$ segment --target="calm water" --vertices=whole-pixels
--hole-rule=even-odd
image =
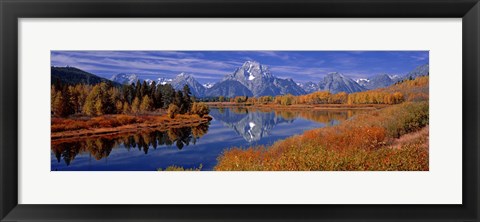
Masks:
[[[251,109],[235,108],[227,108],[223,109],[212,109],[210,114],[214,119],[208,124],[192,127],[172,129],[164,132],[154,131],[137,134],[129,134],[120,136],[85,139],[78,141],[52,144],[51,161],[51,171],[152,171],[174,165],[186,168],[198,168],[202,163],[202,170],[212,170],[217,162],[217,158],[224,149],[232,147],[241,147],[245,148],[254,145],[270,145],[274,142],[301,133],[306,130],[334,125],[354,115],[357,111],[260,111]]]

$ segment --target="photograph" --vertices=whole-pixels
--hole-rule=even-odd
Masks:
[[[270,51],[256,50],[234,51],[213,51],[51,50],[50,58],[51,171],[184,171],[429,171],[429,51],[380,51],[376,50],[328,51]]]

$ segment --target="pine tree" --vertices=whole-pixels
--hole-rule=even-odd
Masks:
[[[132,103],[131,107],[131,111],[132,113],[137,114],[140,110],[140,100],[137,98],[139,97],[135,97],[135,98]]]
[[[140,94],[138,98],[142,98],[146,95],[148,95],[148,83],[146,81],[142,81],[144,82],[141,84],[140,90]]]
[[[133,96],[132,104],[133,102],[133,101],[135,98],[136,97],[138,98],[142,98],[141,95],[141,84],[140,80],[136,80],[138,81],[136,82],[134,91],[135,93],[134,92],[135,97],[134,98]]]
[[[169,105],[173,103],[174,103],[175,94],[176,94],[174,89],[171,84],[167,84],[162,87],[163,106],[163,108],[168,108]]]
[[[66,112],[64,104],[65,104],[65,99],[61,91],[57,91],[53,101],[52,104],[52,110],[54,115],[58,117],[62,117],[66,116]]]
[[[64,117],[74,113],[75,111],[72,102],[70,91],[68,86],[64,86],[63,88],[62,86],[63,106],[64,112],[62,116],[64,116]]]
[[[116,104],[115,107],[116,105],[115,109],[116,107],[115,113],[122,113],[123,111],[123,104],[119,99],[117,102],[116,100]]]
[[[57,93],[56,90],[57,92],[55,85],[51,85],[51,114],[54,114],[54,104]]]
[[[103,82],[99,84],[100,86],[100,95],[99,99],[101,100],[100,102],[102,105],[102,109],[100,112],[104,114],[111,114],[115,112],[115,104],[113,100],[112,99],[111,91],[112,86],[104,82]]]
[[[154,103],[155,108],[163,108],[163,99],[162,90],[162,86],[158,86],[160,87],[157,87],[153,97]]]
[[[102,83],[95,85],[88,95],[86,99],[85,104],[83,108],[84,113],[91,116],[95,115],[99,115],[108,114],[114,113],[115,109],[115,105],[112,100],[109,91],[109,87],[106,83],[102,82]]]
[[[94,106],[95,114],[99,116],[105,114],[104,112],[105,108],[104,105],[101,100],[96,100],[94,104]]]
[[[93,94],[93,90],[87,97],[85,103],[83,107],[83,113],[89,116],[92,116],[96,114],[95,106],[95,102]]]
[[[180,112],[182,112],[183,108],[182,110],[183,100],[183,95],[182,91],[177,91],[175,94],[173,104],[174,104],[178,107],[180,108]]]
[[[68,86],[68,89],[69,99],[68,103],[71,109],[71,111],[70,109],[71,114],[79,112],[79,109],[80,105],[78,102],[79,93],[76,91],[74,86]]]
[[[191,93],[190,89],[188,85],[184,85],[183,89],[182,90],[183,96],[182,100],[183,104],[182,103],[181,109],[182,113],[185,113],[190,111],[191,107],[192,100],[191,99]]]
[[[145,95],[142,100],[141,104],[140,105],[140,111],[143,112],[147,112],[152,110],[152,101],[149,97],[148,95]]]
[[[152,99],[156,98],[154,97],[156,92],[156,82],[154,81],[153,80],[149,87],[149,94],[148,94],[151,99]]]
[[[125,114],[131,113],[130,112],[130,108],[128,102],[125,101],[123,105],[123,111],[121,111]]]
[[[135,96],[136,96],[135,91],[135,86],[133,83],[129,85],[124,85],[123,88],[122,93],[123,91],[123,100],[129,103],[130,104],[132,103]]]

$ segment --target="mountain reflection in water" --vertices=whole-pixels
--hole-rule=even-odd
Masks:
[[[234,107],[235,108],[211,109],[210,115],[214,118],[209,124],[203,124],[195,127],[173,128],[166,131],[151,131],[134,134],[117,135],[87,138],[76,141],[52,141],[51,151],[51,170],[73,170],[88,171],[92,170],[147,171],[162,169],[172,165],[181,166],[187,168],[197,167],[202,164],[202,170],[212,170],[216,163],[216,159],[224,149],[235,147],[248,147],[254,145],[270,145],[276,141],[302,132],[309,129],[334,125],[355,115],[358,111],[347,110],[343,111],[279,111],[263,110]]]
[[[255,142],[266,136],[268,136],[270,131],[277,125],[283,123],[291,123],[298,118],[302,118],[325,124],[327,126],[333,125],[354,115],[354,111],[350,110],[346,111],[338,111],[334,112],[330,111],[286,111],[282,110],[278,111],[260,111],[256,109],[249,109],[241,107],[233,107],[235,108],[224,109],[220,108],[211,110],[210,114],[214,119],[222,122],[226,126],[233,129],[237,134],[242,136],[247,142]]]

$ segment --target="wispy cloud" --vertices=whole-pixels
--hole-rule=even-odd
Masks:
[[[410,56],[410,57],[418,61],[424,61],[429,57],[425,56],[419,56],[414,55]]]
[[[51,57],[52,65],[59,66],[73,66],[88,70],[94,70],[98,72],[119,73],[124,72],[133,73],[150,74],[166,72],[167,73],[177,73],[184,72],[196,74],[224,75],[232,71],[232,68],[241,64],[233,61],[219,61],[189,57],[182,58],[159,56],[155,56],[148,54],[135,52],[129,53],[107,52],[89,53],[93,56],[88,55],[84,52],[70,52],[60,53],[54,52]],[[171,53],[178,56],[183,53]],[[165,54],[163,51],[161,54]]]
[[[298,82],[313,81],[318,81],[330,72],[340,72],[354,78],[362,78],[380,73],[399,74],[405,73],[428,61],[429,55],[428,51],[51,51],[51,66],[73,66],[107,78],[118,73],[136,73],[142,78],[155,79],[159,77],[172,77],[181,72],[186,72],[191,74],[202,82],[215,82],[221,80],[226,74],[230,74],[247,60],[254,60],[269,66],[273,74],[280,77],[291,78]]]
[[[287,61],[291,59],[291,55],[290,55],[286,53],[279,52],[273,51],[258,51],[258,54],[261,56],[271,57],[280,59],[284,61]]]

